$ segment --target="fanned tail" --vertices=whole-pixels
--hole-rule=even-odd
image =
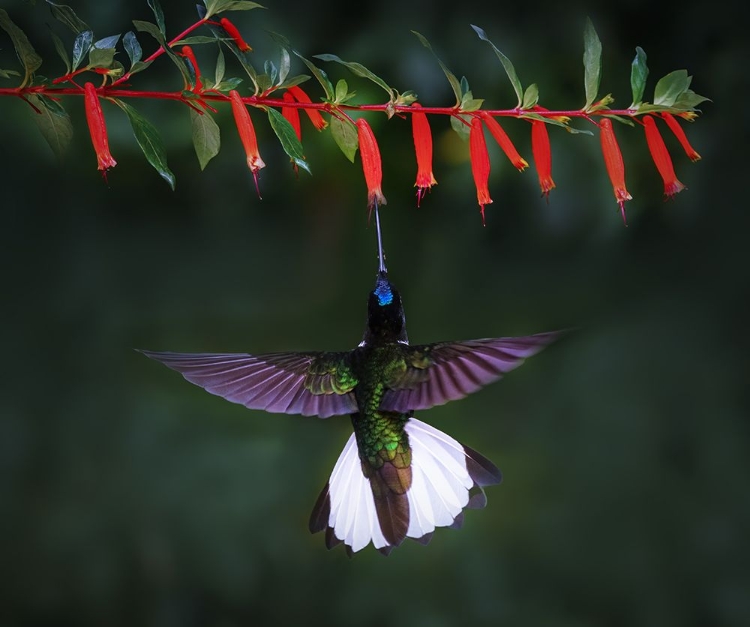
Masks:
[[[329,549],[343,542],[350,553],[358,552],[371,542],[375,548],[386,555],[407,536],[426,545],[437,527],[459,528],[463,521],[463,508],[477,509],[487,505],[483,487],[501,482],[501,473],[489,460],[470,448],[464,446],[446,434],[412,417],[405,425],[411,451],[411,483],[402,495],[388,486],[393,483],[389,469],[375,471],[369,480],[363,472],[354,433],[349,439],[336,464],[328,482],[318,498],[310,519],[310,532],[326,531],[326,543]]]

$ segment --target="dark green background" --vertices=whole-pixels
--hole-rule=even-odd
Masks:
[[[747,320],[748,270],[746,33],[730,4],[620,2],[603,8],[574,3],[388,2],[272,2],[269,10],[232,15],[262,60],[278,53],[262,29],[283,31],[306,56],[326,52],[363,62],[399,89],[417,90],[424,104],[449,105],[453,99],[438,66],[408,30],[422,31],[444,61],[493,107],[511,107],[515,99],[496,58],[468,26],[477,23],[514,62],[524,84],[539,82],[542,104],[560,109],[582,106],[582,17],[591,14],[604,46],[603,93],[614,91],[619,107],[629,104],[629,67],[635,45],[645,47],[654,79],[680,67],[695,75],[693,87],[714,100],[688,132],[703,161],[692,165],[669,136],[678,176],[690,189],[666,204],[640,128],[617,127],[628,171],[629,227],[621,225],[596,139],[551,128],[555,189],[548,204],[540,198],[534,170],[519,175],[492,144],[492,197],[482,229],[465,146],[442,119],[433,121],[438,185],[417,210],[413,199],[415,167],[408,121],[368,114],[381,146],[385,169],[383,222],[391,277],[405,297],[411,342],[522,334],[576,325],[579,332],[544,352],[500,383],[467,399],[418,415],[495,460],[506,476],[482,512],[469,512],[463,531],[439,530],[428,548],[408,541],[386,560],[369,548],[351,560],[307,532],[308,514],[350,430],[347,418],[324,421],[252,412],[219,400],[133,351],[136,347],[185,351],[347,350],[359,341],[375,269],[374,229],[367,226],[361,165],[347,163],[327,133],[318,135],[303,119],[304,146],[315,177],[294,175],[261,115],[254,114],[267,167],[260,174],[263,201],[258,200],[227,106],[221,107],[222,153],[201,173],[190,142],[188,111],[175,103],[134,103],[161,130],[178,183],[174,194],[142,159],[121,110],[104,103],[116,166],[105,184],[96,169],[79,98],[65,99],[76,130],[69,156],[60,167],[36,131],[28,108],[16,99],[0,99],[2,338],[0,436],[0,625],[223,626],[254,624],[430,625],[737,627],[750,624],[750,539]],[[151,19],[146,3],[69,1],[100,37],[128,30],[129,19]],[[47,35],[48,11],[13,0],[2,3],[42,52],[48,76],[63,72]],[[133,84],[177,90],[181,81],[167,59],[161,59]],[[170,34],[192,20],[192,2],[164,4]],[[346,77],[364,101],[380,101],[383,93],[336,66],[326,68],[333,78]],[[530,159],[529,131],[524,121],[504,124],[523,155]],[[0,68],[15,62],[8,39],[1,37]],[[205,73],[212,74],[214,51],[204,47],[198,54]]]

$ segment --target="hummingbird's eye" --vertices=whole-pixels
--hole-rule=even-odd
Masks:
[[[379,282],[374,292],[378,299],[378,305],[383,306],[391,304],[393,300],[393,294],[391,290],[390,286],[387,282],[383,281],[384,282]]]

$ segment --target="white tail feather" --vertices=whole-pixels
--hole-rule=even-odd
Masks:
[[[452,525],[469,501],[469,492],[475,484],[467,469],[467,456],[463,446],[448,435],[412,417],[405,426],[412,452],[412,483],[408,492],[409,506],[409,526],[406,536],[417,539],[431,533],[438,527]],[[352,434],[338,459],[329,481],[330,512],[328,522],[336,537],[350,547],[352,552],[360,551],[371,542],[378,549],[390,546],[381,530],[369,481],[362,472],[355,435]]]

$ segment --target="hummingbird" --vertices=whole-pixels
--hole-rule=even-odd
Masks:
[[[388,279],[376,207],[379,265],[374,288],[368,295],[367,322],[362,340],[355,349],[344,352],[282,352],[254,355],[243,353],[187,353],[139,351],[183,375],[185,379],[209,392],[252,409],[322,418],[349,415],[353,430],[314,506],[308,525],[312,533],[324,531],[327,548],[344,543],[349,556],[371,544],[385,556],[408,537],[426,545],[437,527],[461,528],[465,508],[476,509],[486,506],[484,488],[501,482],[500,470],[481,454],[415,417],[414,412],[457,400],[498,379],[559,337],[559,331],[521,337],[508,337],[409,345],[401,294]]]

